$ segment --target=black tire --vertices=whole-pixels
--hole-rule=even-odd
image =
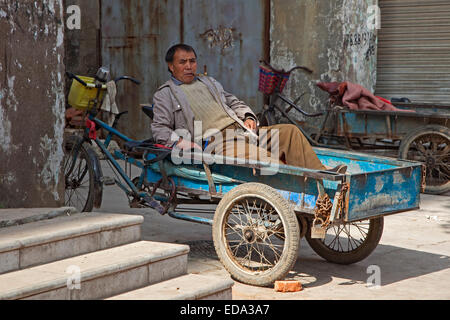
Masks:
[[[94,165],[92,157],[96,156],[94,151],[91,147],[84,143],[81,143],[81,138],[77,136],[69,136],[64,143],[64,151],[65,151],[63,164],[65,180],[65,206],[75,207],[80,212],[89,212],[93,210],[95,199],[95,190]]]
[[[213,239],[216,252],[221,262],[234,279],[247,284],[258,286],[270,286],[274,281],[284,278],[292,268],[296,261],[298,253],[300,235],[298,222],[295,214],[288,202],[274,189],[266,185],[258,183],[245,183],[234,188],[223,197],[216,208],[212,230]]]
[[[423,162],[426,166],[426,182],[425,193],[434,194],[441,194],[450,191],[450,129],[446,127],[438,125],[428,125],[417,129],[410,133],[406,138],[402,140],[399,150],[398,158],[413,160]]]
[[[328,261],[333,263],[346,265],[358,262],[369,256],[377,246],[381,238],[384,225],[384,221],[383,217],[378,217],[373,219],[333,226],[328,227],[325,239],[311,239],[311,227],[306,234],[306,240],[313,250],[321,257]],[[354,238],[358,235],[358,239]]]

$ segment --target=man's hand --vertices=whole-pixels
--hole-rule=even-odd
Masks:
[[[201,151],[202,151],[202,148],[197,144],[193,142],[180,138],[180,139],[177,144],[176,147],[180,149],[185,150],[197,149]]]
[[[249,128],[247,129],[255,130],[257,129],[257,125],[256,121],[252,120],[254,119],[248,118],[244,123],[245,127]]]

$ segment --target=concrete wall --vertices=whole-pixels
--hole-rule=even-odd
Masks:
[[[64,125],[64,31],[62,0],[43,0],[39,1],[25,0],[0,0],[0,207],[60,206],[64,199],[64,183],[61,168],[63,153],[62,145]]]
[[[376,76],[376,30],[369,30],[367,24],[370,15],[367,11],[370,5],[377,4],[376,0],[271,0],[271,61],[273,65],[279,68],[289,69],[295,65],[304,65],[315,71],[311,76],[299,71],[294,71],[286,88],[283,93],[294,99],[304,93],[301,104],[307,112],[325,110],[329,96],[316,86],[316,82],[348,81],[358,83],[373,91],[375,86]],[[305,120],[310,124],[319,124],[322,118],[305,118],[291,110],[293,116],[300,120]]]
[[[89,75],[94,76],[101,64],[100,33],[100,0],[64,0],[64,7],[67,8],[72,5],[77,5],[80,9],[81,16],[80,29],[70,29],[66,28],[65,37],[65,64],[67,70],[80,75]]]

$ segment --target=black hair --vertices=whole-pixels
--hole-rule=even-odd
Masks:
[[[165,59],[166,62],[169,63],[173,62],[174,58],[174,56],[177,50],[182,50],[188,52],[193,52],[196,58],[197,58],[197,55],[194,49],[190,46],[185,44],[180,43],[175,45],[174,45],[168,49]],[[170,70],[169,68],[169,72],[171,72]]]

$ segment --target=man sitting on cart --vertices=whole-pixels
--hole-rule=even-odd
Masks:
[[[300,130],[296,126],[289,124],[279,124],[272,126],[258,128],[257,118],[249,106],[224,90],[221,84],[211,77],[197,75],[197,55],[192,47],[184,44],[178,44],[171,47],[166,54],[166,61],[172,77],[158,89],[153,98],[154,108],[154,116],[151,128],[156,143],[185,150],[196,149],[214,154],[230,157],[266,161],[273,163],[280,163],[317,170],[326,170],[325,166],[321,163],[311,146]],[[264,145],[251,142],[259,131],[259,142],[265,141]],[[231,129],[236,133],[231,137],[227,134]],[[201,123],[200,129],[193,126]],[[278,159],[273,159],[275,154]],[[188,133],[182,135],[180,132]]]

